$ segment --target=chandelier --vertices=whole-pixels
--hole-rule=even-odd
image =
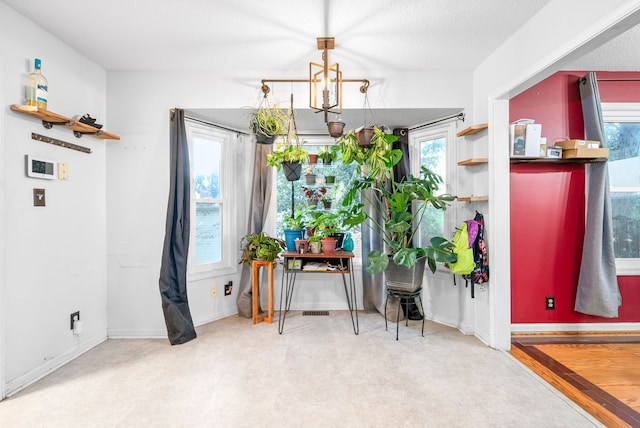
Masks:
[[[317,112],[324,112],[324,123],[329,123],[328,117],[330,113],[338,115],[342,113],[342,83],[361,83],[360,90],[361,93],[366,93],[370,82],[366,79],[343,79],[338,63],[329,64],[328,51],[334,49],[335,45],[335,37],[317,37],[317,48],[322,51],[322,63],[309,62],[309,79],[261,79],[262,91],[265,97],[271,91],[267,83],[309,83],[309,107]]]

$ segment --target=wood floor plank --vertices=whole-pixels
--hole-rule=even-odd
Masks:
[[[582,335],[514,336],[512,340],[512,354],[524,364],[607,426],[617,427],[622,426],[640,427],[640,335],[596,335],[589,337]]]

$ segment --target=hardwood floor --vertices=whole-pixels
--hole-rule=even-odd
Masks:
[[[512,335],[512,355],[608,427],[640,427],[640,331],[632,334],[565,333],[559,334],[529,335]]]

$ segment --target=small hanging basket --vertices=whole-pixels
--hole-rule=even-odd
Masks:
[[[340,121],[331,121],[327,123],[328,129],[330,136],[334,138],[338,138],[342,136],[345,125],[345,123]]]
[[[356,132],[356,136],[357,140],[359,146],[365,148],[371,147],[371,140],[374,134],[374,130],[372,127],[368,127],[360,130]]]
[[[301,175],[301,163],[295,162],[283,162],[282,165],[285,176],[288,181],[296,181],[300,179]]]

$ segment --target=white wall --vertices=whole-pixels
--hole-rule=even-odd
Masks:
[[[25,75],[32,69],[34,57],[42,58],[43,72],[49,83],[49,109],[66,116],[89,113],[109,128],[106,118],[106,72],[0,2],[0,56],[3,60],[0,75],[2,91],[0,187],[0,231],[2,250],[0,285],[0,314],[4,322],[4,340],[0,340],[4,378],[4,393],[9,393],[41,376],[106,338],[107,320],[106,295],[106,253],[105,146],[110,143],[88,137],[76,139],[70,131],[63,128],[45,129],[39,121],[10,111],[9,104],[23,104]],[[29,179],[25,174],[25,153],[69,164],[69,181]],[[88,154],[32,140],[32,132],[88,147],[93,151]],[[80,310],[85,332],[75,338],[69,328],[69,314]],[[46,188],[46,207],[33,207],[33,188]]]
[[[261,97],[259,82],[262,77],[259,73],[222,69],[203,72],[108,72],[108,114],[111,126],[121,134],[122,140],[107,147],[107,192],[109,320],[109,336],[166,336],[158,289],[158,282],[168,189],[168,144],[169,110],[174,107],[190,109],[256,107]],[[378,80],[372,78],[370,101],[372,108],[433,108],[456,107],[469,108],[471,104],[471,73],[407,73]],[[236,313],[236,296],[240,274],[188,283],[189,300],[193,318],[197,324]],[[318,291],[322,279],[310,277],[297,289],[291,308],[342,309],[347,307],[339,277],[325,291]],[[452,287],[448,276],[443,287],[444,301],[433,304],[437,314],[446,314],[454,325],[458,324],[458,288]],[[239,193],[237,211],[241,236],[246,232],[250,176],[244,174],[242,178],[243,191]],[[211,286],[225,284],[230,278],[235,284],[232,297],[220,296],[213,302],[208,294]],[[359,91],[354,97],[345,92],[345,108],[357,108],[363,106]],[[237,168],[239,172],[251,170],[252,164],[239,157]],[[281,269],[277,269],[275,277],[276,287],[276,302],[279,302]],[[362,302],[361,281],[358,276],[358,302]],[[306,93],[298,93],[293,98],[306,102]],[[239,153],[252,152],[250,143],[241,148]],[[288,93],[280,97],[281,103],[289,97]],[[279,101],[276,94],[272,102]]]

